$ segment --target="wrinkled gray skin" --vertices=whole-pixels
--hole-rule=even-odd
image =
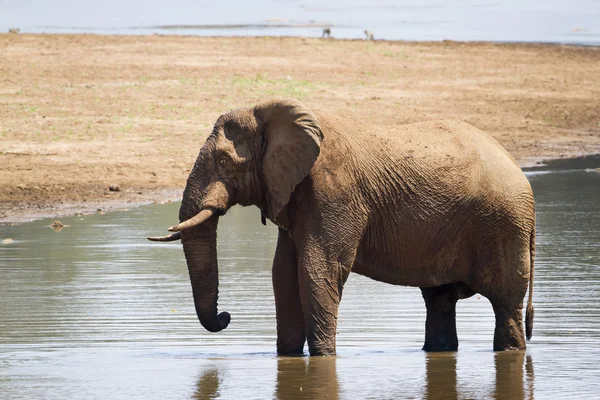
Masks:
[[[279,354],[301,353],[307,340],[311,355],[334,355],[338,308],[345,281],[351,271],[391,284],[421,287],[427,309],[425,351],[457,350],[458,344],[455,322],[456,300],[480,293],[491,301],[496,317],[494,350],[525,349],[522,321],[523,300],[529,284],[530,294],[527,310],[527,337],[531,336],[533,309],[531,303],[535,233],[534,199],[529,183],[510,155],[489,135],[463,122],[439,121],[392,127],[366,125],[322,113],[312,112],[296,100],[275,100],[252,108],[233,111],[220,117],[200,153],[189,177],[180,210],[180,221],[186,221],[205,209],[216,214],[199,225],[181,230],[181,238],[188,265],[197,314],[203,326],[212,333],[225,329],[230,321],[229,313],[217,313],[218,275],[216,243],[217,217],[236,204],[258,206],[263,215],[279,227],[279,238],[273,264],[273,280],[277,318],[277,349]]]

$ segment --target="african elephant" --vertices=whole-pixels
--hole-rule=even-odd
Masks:
[[[334,355],[338,309],[344,284],[351,271],[382,282],[421,288],[427,309],[424,351],[457,350],[458,344],[455,322],[455,302],[478,293],[490,299],[496,318],[494,350],[510,350],[526,348],[522,324],[523,299],[529,287],[526,321],[527,339],[531,336],[533,321],[532,293],[535,232],[534,197],[527,179],[508,152],[490,136],[467,123],[450,120],[395,126],[368,125],[324,113],[311,111],[295,99],[269,101],[251,108],[235,110],[220,116],[197,158],[186,184],[179,215],[180,224],[169,228],[173,235],[149,239],[163,241],[181,240],[188,266],[196,311],[202,326],[214,333],[227,327],[231,318],[228,312],[217,313],[218,276],[216,242],[217,221],[232,205],[255,206],[280,229],[272,270],[277,322],[277,350],[279,354],[301,354],[306,340],[311,355]]]

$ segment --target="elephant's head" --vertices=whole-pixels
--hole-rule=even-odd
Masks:
[[[182,240],[192,286],[196,312],[202,325],[212,333],[226,328],[231,317],[227,312],[217,313],[218,284],[218,273],[216,249],[216,235],[218,218],[235,204],[256,205],[273,221],[277,221],[297,184],[307,176],[318,156],[323,135],[319,124],[314,115],[296,100],[278,100],[268,102],[249,109],[236,110],[221,116],[217,121],[211,134],[201,149],[186,185],[179,214],[180,223],[168,229],[175,234],[169,236],[149,239],[161,241]]]

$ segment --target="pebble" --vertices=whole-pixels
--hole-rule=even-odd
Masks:
[[[122,190],[121,189],[120,186],[115,184],[111,184],[110,186],[109,184],[109,190],[114,192],[118,192]]]

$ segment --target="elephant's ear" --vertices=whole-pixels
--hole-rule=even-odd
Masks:
[[[271,101],[260,105],[255,108],[255,116],[261,128],[264,142],[262,160],[262,171],[268,193],[268,211],[270,219],[275,220],[279,214],[288,202],[295,187],[308,175],[320,152],[320,147],[323,136],[321,128],[315,116],[299,101],[291,99],[284,99]]]

